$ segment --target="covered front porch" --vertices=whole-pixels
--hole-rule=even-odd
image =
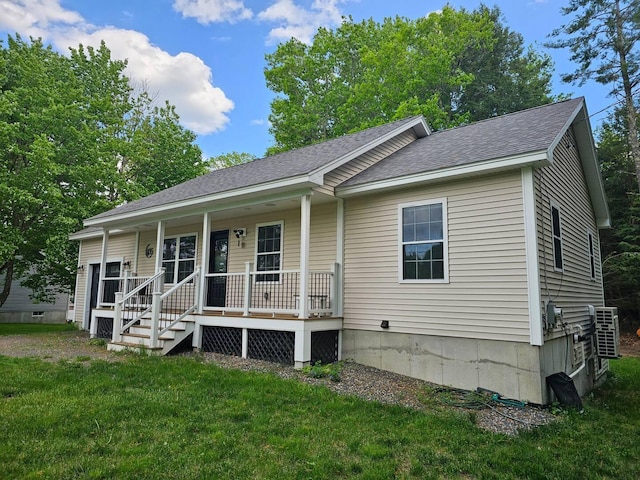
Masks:
[[[328,355],[317,355],[318,345],[331,343],[337,361],[342,322],[341,270],[342,246],[342,202],[323,199],[315,203],[312,216],[312,192],[297,196],[236,205],[228,209],[218,208],[198,214],[159,220],[153,225],[103,226],[97,301],[91,312],[90,335],[110,339],[109,349],[144,349],[149,352],[165,354],[176,348],[190,347],[253,358],[263,358],[303,366],[316,358],[326,362]],[[135,244],[133,257],[123,256],[118,273],[108,267],[115,258],[109,244],[126,229]],[[201,226],[195,230],[196,220]]]

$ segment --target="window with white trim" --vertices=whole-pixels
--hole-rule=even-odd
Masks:
[[[423,203],[399,205],[400,249],[400,280],[409,282],[448,281],[448,253],[446,233],[447,227],[446,200],[441,199]]]
[[[563,269],[562,236],[561,231],[561,220],[559,207],[552,203],[551,206],[551,215],[553,246],[554,265],[554,269],[561,272]]]
[[[196,235],[187,235],[183,236],[169,237],[164,239],[162,257],[163,258],[162,265],[165,269],[164,281],[169,284],[178,283],[194,272],[195,267],[196,249]]]
[[[264,271],[279,271],[281,268],[283,222],[275,222],[270,224],[257,225],[256,265],[256,270],[261,272]],[[258,274],[255,281],[262,282],[277,282],[281,279],[279,274]]]
[[[588,231],[587,233],[588,239],[588,254],[590,270],[590,278],[595,281],[596,278],[596,268],[595,261],[594,244],[594,240],[592,232]]]

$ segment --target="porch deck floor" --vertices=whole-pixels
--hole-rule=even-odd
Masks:
[[[262,312],[251,312],[248,316],[244,316],[242,312],[227,312],[220,310],[214,310],[208,309],[199,314],[191,314],[194,315],[209,317],[222,317],[251,318],[286,320],[332,320],[341,319],[341,317],[317,315],[311,315],[305,319],[300,319],[296,314],[289,314]],[[183,312],[173,309],[164,309],[160,312],[160,316],[165,315],[176,315]],[[113,312],[115,308],[111,307],[101,307],[96,309],[96,311],[104,311]],[[183,321],[189,321],[187,318]]]
[[[273,314],[267,312],[257,313],[251,313],[247,316],[244,316],[242,312],[225,312],[221,310],[203,310],[203,312],[197,315],[206,316],[213,316],[220,317],[218,316],[245,318],[261,318],[285,320],[318,320],[320,319],[325,320],[340,319],[340,317],[330,316],[321,316],[311,315],[305,319],[300,319],[297,315],[277,313]]]

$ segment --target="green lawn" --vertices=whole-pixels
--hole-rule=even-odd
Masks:
[[[0,323],[0,335],[32,334],[41,333],[56,332],[76,330],[78,328],[73,324],[42,324],[28,323],[24,324],[16,323]]]
[[[566,412],[557,423],[512,437],[489,433],[474,426],[468,413],[442,407],[426,413],[339,396],[326,389],[264,374],[221,369],[192,357],[149,357],[127,356],[120,362],[78,360],[51,364],[37,359],[0,357],[0,479],[54,478],[224,479],[449,478],[640,479],[640,359],[629,358],[612,362],[614,374],[606,386],[586,400],[585,413]]]

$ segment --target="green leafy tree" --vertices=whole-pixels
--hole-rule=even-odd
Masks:
[[[335,30],[319,29],[310,46],[293,39],[280,45],[275,52],[266,56],[267,66],[265,73],[267,86],[278,95],[272,102],[270,119],[275,143],[268,153],[287,150],[412,115],[423,114],[434,128],[443,128],[550,102],[551,63],[548,57],[524,49],[522,37],[503,26],[500,10],[482,6],[471,12],[446,6],[442,11],[416,20],[397,17],[378,23],[370,19],[356,24],[350,18]]]
[[[238,152],[235,151],[209,158],[209,164],[212,169],[220,169],[227,168],[232,166],[250,162],[257,158],[252,154],[244,152]]]
[[[178,119],[172,107],[151,108],[148,95],[135,96],[123,72],[127,62],[113,60],[105,44],[96,49],[80,46],[64,56],[43,45],[40,40],[25,41],[17,36],[8,38],[0,50],[0,241],[0,306],[6,301],[15,280],[32,289],[36,299],[49,302],[58,291],[69,291],[74,283],[77,245],[68,240],[68,235],[82,227],[82,219],[100,213],[120,203],[158,190],[205,172],[207,168],[199,149],[192,144],[195,136],[178,125]]]
[[[549,47],[571,49],[571,60],[578,64],[578,68],[575,72],[563,75],[563,80],[581,85],[590,80],[609,86],[611,95],[619,99],[624,108],[628,143],[636,177],[636,190],[640,189],[640,140],[638,136],[638,110],[634,97],[640,84],[640,51],[637,46],[640,39],[640,0],[570,0],[569,5],[561,10],[563,14],[572,17],[569,22],[550,34],[558,40],[547,43]]]
[[[123,139],[116,167],[121,180],[116,184],[120,191],[111,191],[111,199],[116,202],[129,201],[154,193],[208,172],[209,161],[204,160],[200,149],[195,143],[196,135],[179,124],[179,118],[174,107],[167,102],[162,107],[156,106],[148,92],[144,91],[136,98],[132,100],[134,104],[125,121]]]

